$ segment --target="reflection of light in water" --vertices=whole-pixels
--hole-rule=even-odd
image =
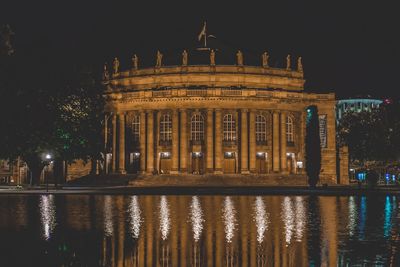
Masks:
[[[39,207],[41,216],[41,220],[43,227],[43,235],[46,240],[50,239],[50,236],[53,232],[56,225],[55,216],[55,209],[54,196],[52,195],[42,195],[40,198]]]
[[[223,212],[225,226],[226,242],[231,243],[234,235],[235,225],[235,220],[236,222],[235,215],[235,209],[232,201],[230,197],[228,196],[227,196],[224,201],[224,205]]]
[[[196,243],[199,239],[203,229],[203,225],[202,224],[204,220],[203,218],[203,214],[200,203],[199,199],[197,196],[193,196],[190,208],[191,209],[190,214],[191,212],[191,220],[194,237],[194,241],[195,239]]]
[[[355,201],[354,196],[350,196],[349,198],[349,202],[348,206],[349,210],[348,221],[349,222],[348,225],[349,234],[351,237],[354,233],[354,230],[356,225],[357,209]]]
[[[303,197],[297,196],[295,199],[296,227],[296,241],[298,241],[300,242],[303,236],[303,232],[304,232],[306,216],[305,213],[305,209],[303,199]]]
[[[161,196],[160,209],[160,230],[162,235],[162,239],[165,240],[167,239],[169,233],[170,227],[170,213],[168,204],[166,196]]]
[[[107,194],[104,198],[104,208],[103,206],[104,212],[104,231],[106,236],[112,236],[113,234],[113,216],[112,209],[113,211],[112,197],[108,195]]]
[[[392,225],[391,221],[392,217],[392,211],[393,209],[391,200],[389,196],[386,196],[386,199],[384,211],[384,237],[387,238],[390,236],[390,232]]]
[[[139,237],[141,222],[141,212],[140,207],[138,201],[138,197],[136,196],[131,196],[131,201],[129,204],[130,224],[131,227],[130,230],[133,237],[133,238],[137,238]]]
[[[263,197],[257,196],[256,199],[254,207],[255,216],[255,220],[257,229],[257,240],[260,245],[262,243],[264,238],[264,234],[268,227],[268,215],[265,210],[265,204],[262,198]]]
[[[358,226],[359,226],[359,234],[360,234],[359,238],[360,240],[364,240],[365,236],[364,237],[365,233],[366,216],[367,208],[366,197],[364,196],[361,197],[360,212],[360,218]]]
[[[285,197],[283,202],[282,203],[282,219],[284,224],[286,245],[290,244],[294,228],[294,219],[293,206],[290,197]]]

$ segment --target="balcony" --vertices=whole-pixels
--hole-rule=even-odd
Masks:
[[[159,145],[162,146],[171,146],[172,144],[172,140],[159,140]]]
[[[223,146],[228,146],[226,147],[235,146],[237,144],[236,140],[223,140]]]
[[[200,145],[204,145],[204,140],[190,140],[190,144],[191,146]]]
[[[287,141],[287,146],[290,147],[294,147],[295,145],[294,141]]]

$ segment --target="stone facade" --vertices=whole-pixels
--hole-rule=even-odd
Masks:
[[[321,177],[324,182],[336,183],[335,104],[335,94],[317,94],[304,92],[304,79],[302,70],[280,69],[267,67],[203,65],[199,66],[188,66],[170,66],[141,69],[133,68],[129,70],[116,72],[104,81],[107,101],[105,130],[106,168],[108,172],[154,174],[162,174],[166,173],[179,175],[192,174],[257,174],[264,175],[275,173],[286,175],[293,174],[305,174],[304,144],[306,108],[311,105],[317,105],[320,115],[324,115],[326,144],[322,149],[322,160]]]

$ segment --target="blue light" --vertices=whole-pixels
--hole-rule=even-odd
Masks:
[[[387,182],[389,182],[390,178],[390,176],[387,172],[385,175],[385,177]]]
[[[393,173],[392,177],[392,181],[395,182],[396,181],[396,177]]]

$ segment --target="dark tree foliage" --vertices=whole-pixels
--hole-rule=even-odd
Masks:
[[[88,71],[71,71],[72,67],[67,71],[54,68],[54,63],[44,51],[42,55],[38,52],[33,54],[27,53],[20,48],[16,54],[2,53],[0,57],[0,112],[3,116],[2,121],[2,128],[0,132],[0,158],[15,160],[18,156],[26,162],[32,174],[32,184],[37,184],[42,170],[49,160],[44,158],[47,153],[51,154],[53,159],[72,161],[74,159],[99,159],[101,148],[102,111],[104,107],[101,84],[97,82],[93,73]]]
[[[363,166],[367,164],[384,165],[398,161],[400,154],[399,148],[400,142],[400,104],[390,104],[388,105],[383,105],[378,109],[374,109],[370,111],[354,112],[346,112],[340,121],[338,127],[338,137],[339,145],[349,145],[350,160]]]
[[[311,187],[315,187],[319,180],[319,177],[321,165],[321,148],[319,130],[319,125],[318,110],[316,106],[309,106],[307,109],[306,135],[305,138],[305,151],[306,167],[306,171],[308,178],[308,182]]]

